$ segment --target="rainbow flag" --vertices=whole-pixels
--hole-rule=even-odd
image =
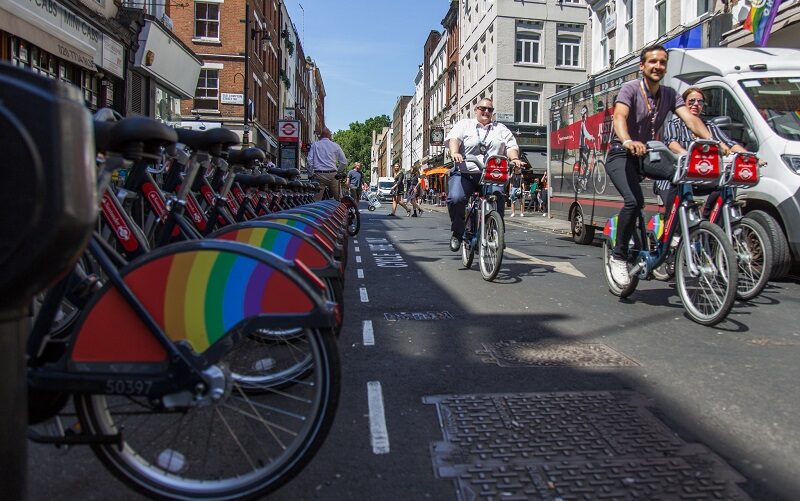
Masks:
[[[755,43],[761,47],[766,46],[771,30],[775,18],[782,0],[753,0],[748,17],[744,20],[743,28],[753,33]]]

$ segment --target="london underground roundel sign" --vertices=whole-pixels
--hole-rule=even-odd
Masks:
[[[281,120],[278,124],[278,140],[282,142],[299,142],[299,138],[300,126],[299,121],[293,120]]]

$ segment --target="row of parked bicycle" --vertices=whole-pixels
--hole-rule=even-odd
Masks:
[[[320,185],[300,180],[298,170],[264,169],[264,152],[257,148],[235,149],[241,140],[226,128],[197,131],[171,128],[148,118],[134,117],[111,122],[94,121],[97,162],[98,223],[86,250],[70,273],[35,298],[35,318],[28,343],[29,439],[59,446],[90,445],[107,469],[131,487],[151,497],[182,499],[245,499],[264,495],[288,481],[312,458],[331,426],[339,395],[339,363],[336,340],[344,314],[343,291],[348,238],[358,233],[360,222],[357,203],[350,199],[314,201]],[[115,169],[128,169],[124,184],[115,187],[109,181]]]

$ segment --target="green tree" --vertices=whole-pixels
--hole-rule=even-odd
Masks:
[[[363,122],[353,122],[349,124],[349,129],[337,131],[333,135],[332,139],[341,146],[351,166],[355,162],[361,162],[365,182],[369,185],[371,173],[370,162],[371,158],[372,132],[375,131],[380,132],[384,127],[388,127],[391,121],[388,115],[380,115],[368,119]]]

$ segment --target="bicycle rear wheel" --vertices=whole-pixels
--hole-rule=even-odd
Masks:
[[[676,285],[685,309],[692,320],[703,325],[714,325],[726,317],[732,306],[736,292],[737,274],[736,255],[727,237],[721,228],[707,221],[703,221],[696,227],[691,230],[688,237],[684,236],[677,250],[676,267]],[[689,247],[692,260],[698,271],[697,276],[692,276],[686,257],[685,245]]]
[[[773,264],[772,258],[773,252],[768,233],[760,223],[752,219],[744,218],[733,224],[731,230],[733,234],[733,247],[736,254],[738,267],[738,276],[736,298],[743,300],[749,300],[758,295],[766,285],[769,279]]]
[[[84,432],[92,435],[125,432],[122,448],[109,444],[93,445],[93,450],[109,471],[134,489],[152,497],[172,499],[252,499],[273,491],[297,474],[314,455],[330,429],[338,401],[340,379],[338,357],[333,333],[306,329],[303,333],[312,361],[311,370],[280,390],[268,385],[257,392],[247,391],[235,381],[222,399],[204,407],[191,407],[175,411],[163,411],[145,397],[97,395],[76,395],[76,405]]]
[[[607,174],[605,169],[604,160],[597,160],[594,165],[592,176],[595,194],[603,194],[606,188],[607,182]]]
[[[496,211],[492,210],[485,216],[484,223],[484,232],[485,238],[479,241],[479,261],[481,273],[484,280],[491,281],[497,276],[503,259],[504,243],[504,223],[500,216]]]

